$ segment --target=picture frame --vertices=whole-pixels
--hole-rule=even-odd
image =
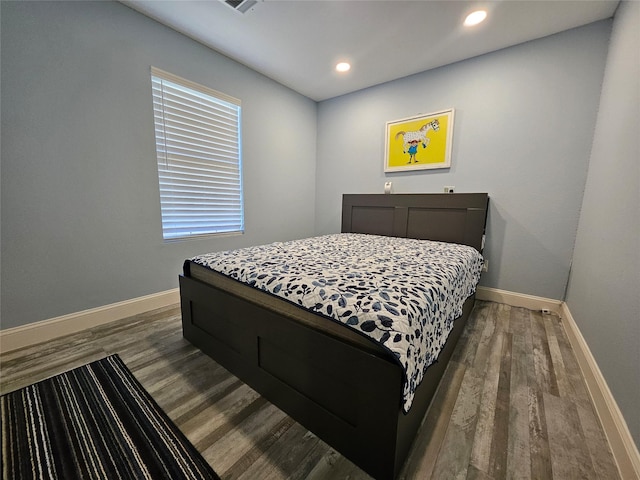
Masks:
[[[386,122],[384,172],[390,172],[450,168],[451,164],[451,155],[454,120],[454,108]]]

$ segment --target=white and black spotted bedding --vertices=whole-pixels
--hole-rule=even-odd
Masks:
[[[476,289],[483,263],[482,257],[474,248],[462,245],[411,239],[358,234],[336,234],[195,256],[191,261],[287,300],[345,325],[376,340],[392,352],[406,373],[403,408],[406,413],[411,405],[415,390],[422,380],[426,368],[436,360],[452,328],[454,319],[461,315],[464,302]]]

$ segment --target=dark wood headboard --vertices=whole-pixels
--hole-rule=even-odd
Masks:
[[[342,233],[362,233],[458,243],[471,246],[482,252],[489,198],[487,193],[456,193],[452,194],[343,194]]]

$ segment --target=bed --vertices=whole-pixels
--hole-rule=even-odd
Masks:
[[[429,366],[411,391],[411,401],[407,401],[407,371],[398,360],[399,356],[384,345],[315,312],[256,288],[246,285],[191,259],[185,262],[183,274],[179,277],[184,337],[266,398],[376,479],[393,479],[398,475],[474,303],[474,294],[463,300],[460,316],[451,322],[451,330],[435,362]],[[483,247],[488,201],[486,193],[467,194],[344,194],[342,201],[342,233],[446,242],[470,246],[481,253]]]

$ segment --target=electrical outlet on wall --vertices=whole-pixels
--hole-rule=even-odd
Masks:
[[[444,186],[444,193],[454,193],[455,187],[456,186]]]
[[[487,260],[485,257],[482,269],[483,272],[488,272],[489,264],[488,258]]]

